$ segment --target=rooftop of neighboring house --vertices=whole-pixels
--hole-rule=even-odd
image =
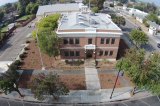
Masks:
[[[80,13],[73,13],[64,15],[63,16],[61,20],[60,23],[58,30],[59,31],[65,30],[65,31],[69,30],[76,31],[76,30],[78,31],[83,30],[87,31],[90,30],[92,32],[97,32],[97,30],[104,32],[108,32],[106,31],[113,32],[121,32],[121,29],[114,23],[113,23],[108,14],[96,13],[88,13],[84,14]]]
[[[148,14],[148,13],[141,11],[137,9],[131,8],[129,8],[129,12],[133,14],[133,15],[142,19],[146,17]]]
[[[67,11],[65,12],[70,11],[74,11],[72,10],[77,11],[79,11],[80,7],[81,7],[82,3],[81,4],[75,3],[68,3],[64,4],[55,4],[49,5],[39,6],[38,10],[36,15],[44,15],[44,13],[56,12],[60,12],[60,11],[64,12]]]
[[[154,22],[150,21],[148,21],[148,23],[151,27],[158,28],[159,28],[159,25]]]

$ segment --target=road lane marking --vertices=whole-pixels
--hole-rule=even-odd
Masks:
[[[152,106],[146,102],[142,100],[138,100],[141,102],[147,105],[148,106]]]

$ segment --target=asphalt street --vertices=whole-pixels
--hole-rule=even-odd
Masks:
[[[158,48],[156,43],[153,39],[149,38],[149,40],[148,44],[142,45],[142,49],[143,48],[148,52],[159,51],[160,49]],[[137,28],[138,26],[137,27],[136,22],[134,23],[129,20],[126,18],[126,25],[125,25],[123,30],[128,32],[128,33],[133,29]],[[129,36],[129,35],[128,34],[128,36]]]
[[[40,103],[23,101],[17,100],[13,100],[4,98],[0,98],[0,106],[160,106],[160,96],[150,96],[152,97],[148,97],[136,100],[130,100],[122,101],[112,102],[100,103],[84,104],[63,104],[65,103],[58,104],[54,104]]]
[[[28,25],[30,25],[33,23],[30,23],[24,27],[17,28],[13,35],[6,41],[2,48],[0,48],[0,61],[11,61],[15,60],[20,52],[24,47],[26,45],[24,45],[28,35],[31,34],[31,33],[34,28],[35,27],[28,28]]]
[[[129,15],[127,13],[121,10],[119,11],[121,12],[116,12],[118,10],[116,10],[112,8],[111,8],[114,12],[115,10],[115,12],[117,15],[124,16],[125,19],[126,21],[126,25],[122,27],[122,32],[123,30],[124,35],[122,35],[122,39],[123,37],[126,43],[127,42],[129,41],[131,45],[132,44],[134,43],[130,40],[129,35],[130,31],[133,29],[135,29],[139,27],[136,23],[136,22],[137,21],[133,22],[126,18],[128,17],[125,17],[124,14],[127,15]],[[155,51],[158,52],[156,51],[160,51],[160,48],[157,47],[157,42],[151,38],[149,36],[149,40],[148,44],[143,45],[140,47],[145,49],[147,53],[151,53]],[[125,40],[128,39],[128,41]]]

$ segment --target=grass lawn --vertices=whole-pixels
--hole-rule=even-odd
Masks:
[[[6,27],[2,27],[1,32],[7,32],[8,30],[8,26],[4,26]]]
[[[23,16],[16,20],[19,21],[24,21],[29,19],[34,15],[27,15]]]

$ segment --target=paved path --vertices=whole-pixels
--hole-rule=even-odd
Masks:
[[[133,100],[120,101],[114,102],[108,102],[100,103],[96,102],[98,103],[83,104],[77,103],[78,104],[74,103],[70,103],[64,104],[66,103],[61,103],[57,104],[57,103],[52,104],[44,103],[29,102],[21,100],[17,101],[19,100],[10,99],[0,98],[0,106],[160,106],[160,101],[159,99],[160,97],[156,96],[149,96],[151,97],[146,97]]]
[[[110,99],[110,97],[112,89],[108,89],[92,90],[71,90],[69,94],[68,95],[64,95],[60,96],[58,101],[53,101],[53,100],[52,96],[48,96],[46,97],[48,98],[41,102],[54,103],[95,103],[114,101],[121,100],[125,100],[130,98],[131,97],[130,92],[133,89],[130,87],[125,87],[123,88],[119,88],[115,89],[114,93],[113,94],[112,99]],[[21,100],[21,99],[25,101],[38,102],[34,97],[34,96],[30,89],[20,89],[21,93],[26,96],[23,98],[19,98],[19,94],[16,92],[15,91],[7,95],[3,94],[1,94],[1,97],[9,98],[12,99]]]
[[[98,73],[96,68],[85,68],[85,74],[86,82],[87,90],[90,90],[101,89],[99,80]]]

